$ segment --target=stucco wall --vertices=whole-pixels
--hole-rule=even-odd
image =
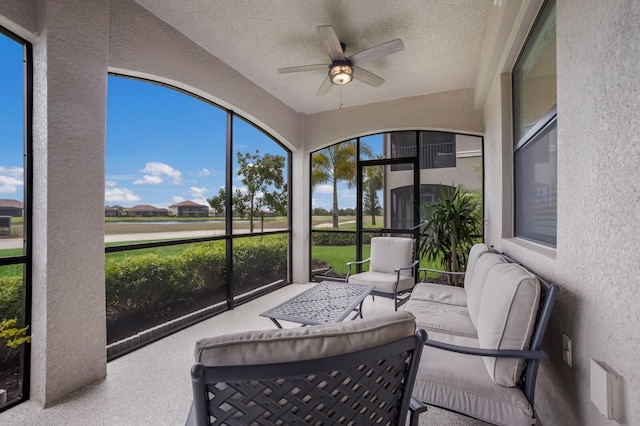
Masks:
[[[552,315],[544,346],[551,359],[542,362],[536,394],[536,406],[541,422],[546,425],[589,425],[640,424],[640,379],[637,346],[640,341],[640,287],[637,279],[640,269],[637,259],[640,251],[640,135],[640,81],[637,77],[640,67],[640,1],[603,2],[598,0],[557,0],[558,165],[558,242],[555,251],[510,238],[510,203],[501,198],[510,188],[511,146],[509,110],[509,88],[502,76],[496,76],[485,106],[486,194],[487,241],[508,253],[547,279],[560,285],[561,290]],[[590,401],[590,362],[592,358],[605,363],[624,378],[624,416],[618,423],[606,420]],[[573,368],[562,361],[562,333],[573,339]]]
[[[31,42],[34,41],[37,35],[36,0],[3,0],[0,4],[0,26],[10,30],[19,36]]]
[[[33,180],[33,225],[31,398],[46,406],[82,387],[106,376],[106,349],[104,266],[104,166],[106,95],[106,73],[108,50],[108,0],[85,2],[81,0],[51,0],[38,3],[38,31],[40,35],[34,44]]]
[[[392,130],[413,130],[418,129],[441,130],[463,133],[482,134],[484,127],[481,110],[474,109],[474,89],[461,89],[458,90],[365,105],[356,107],[352,107],[312,114],[305,117],[305,150],[312,151],[354,137]]]

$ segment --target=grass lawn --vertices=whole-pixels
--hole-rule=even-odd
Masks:
[[[312,258],[315,259],[321,260],[331,266],[332,269],[339,274],[346,275],[347,271],[346,262],[355,261],[356,250],[354,245],[347,246],[312,246]],[[441,265],[437,262],[428,262],[423,259],[420,263],[420,267],[435,269],[441,269]],[[370,253],[370,245],[363,245],[363,259],[369,258]]]
[[[17,276],[22,276],[23,272],[23,264],[18,264],[14,265],[8,265],[0,267],[0,277]],[[18,256],[23,255],[23,248],[18,248],[16,249],[8,249],[0,250],[0,257],[5,257]]]

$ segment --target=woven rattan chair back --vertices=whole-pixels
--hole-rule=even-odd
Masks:
[[[407,414],[417,367],[426,337],[424,330],[419,330],[416,335],[388,344],[361,351],[325,358],[279,364],[210,367],[197,363],[192,368],[194,400],[190,421],[198,425],[286,425],[299,424],[322,425],[404,425]]]

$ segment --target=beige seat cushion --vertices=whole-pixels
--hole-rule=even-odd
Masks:
[[[481,256],[489,252],[489,248],[483,243],[480,243],[473,245],[469,252],[465,274],[464,285],[465,289],[471,285],[471,281],[470,277],[472,276],[477,262],[480,257]]]
[[[455,353],[429,347],[425,347],[421,359],[413,392],[413,396],[427,404],[441,407],[465,414],[496,425],[515,426],[532,425],[533,410],[520,388],[497,386],[488,375],[483,362],[482,357]],[[469,339],[449,336],[449,343],[466,346],[470,346]],[[430,340],[433,333],[429,333]]]
[[[490,270],[496,265],[506,263],[505,259],[498,255],[493,253],[487,253],[481,256],[480,256],[476,263],[471,277],[471,281],[469,285],[464,288],[467,294],[467,305],[471,319],[477,329],[478,326],[478,318],[483,290],[487,281],[487,276]]]
[[[477,334],[476,330],[465,307],[421,300],[415,300],[412,295],[411,299],[404,305],[404,310],[410,312],[415,315],[417,327],[425,329],[429,332],[429,338],[433,339],[430,332],[434,331],[475,338]]]
[[[375,285],[375,291],[393,294],[397,277],[397,273],[387,273],[368,271],[356,274],[350,276],[348,282],[358,284]],[[400,275],[400,279],[398,285],[398,292],[404,291],[413,288],[415,284],[415,280],[413,276]]]
[[[483,291],[477,325],[478,339],[480,347],[491,349],[515,349],[519,350],[529,348],[540,300],[541,290],[539,281],[536,277],[524,268],[516,264],[498,264],[490,269]],[[498,384],[504,386],[515,386],[521,374],[524,363],[523,359],[484,357],[483,360],[490,377]]]
[[[328,357],[365,349],[392,342],[415,334],[415,317],[407,312],[400,311],[384,315],[358,320],[289,329],[281,329],[244,332],[203,339],[196,342],[195,360],[209,366],[260,364],[287,362]]]
[[[467,302],[467,296],[464,288],[450,285],[424,282],[426,283],[418,283],[412,292],[411,299],[418,301],[420,300],[440,303],[461,306],[466,306]]]

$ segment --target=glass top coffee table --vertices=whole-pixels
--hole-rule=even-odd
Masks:
[[[278,320],[294,322],[304,325],[315,325],[325,323],[341,322],[351,313],[355,311],[352,320],[358,316],[362,317],[362,303],[375,287],[371,285],[351,284],[341,282],[323,281],[298,295],[260,314],[260,315],[271,319],[278,328],[282,328]]]

